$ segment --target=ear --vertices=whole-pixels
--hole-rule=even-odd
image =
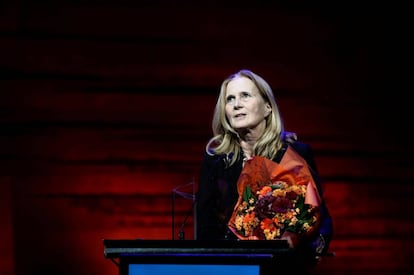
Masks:
[[[266,103],[265,110],[266,108],[266,116],[265,114],[266,118],[272,111],[272,109],[270,103]]]

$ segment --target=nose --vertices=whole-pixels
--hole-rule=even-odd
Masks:
[[[237,98],[237,96],[234,100],[234,106],[233,104],[234,109],[237,109],[241,107],[240,102],[241,104],[241,102],[240,98]]]

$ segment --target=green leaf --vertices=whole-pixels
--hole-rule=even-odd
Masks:
[[[247,202],[250,202],[248,201],[252,198],[254,198],[254,196],[251,190],[250,186],[247,186],[244,191],[243,194],[243,200]]]
[[[305,199],[304,197],[300,195],[299,197],[298,195],[298,199],[296,203],[296,207],[300,209],[304,209],[303,208],[305,204],[304,201],[305,203]]]

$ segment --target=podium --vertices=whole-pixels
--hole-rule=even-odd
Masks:
[[[119,275],[163,275],[167,274],[194,275],[269,275],[284,271],[292,271],[292,265],[294,266],[295,253],[285,240],[264,241],[256,240],[246,241],[232,240],[121,240],[103,239],[105,258],[110,259],[119,267]]]

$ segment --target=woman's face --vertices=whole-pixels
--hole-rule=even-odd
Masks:
[[[265,129],[266,123],[265,118],[271,113],[271,107],[269,103],[265,102],[254,83],[249,79],[245,77],[237,77],[228,83],[226,91],[226,104],[225,108],[226,116],[230,124],[236,131],[245,130],[257,130],[262,131]]]

